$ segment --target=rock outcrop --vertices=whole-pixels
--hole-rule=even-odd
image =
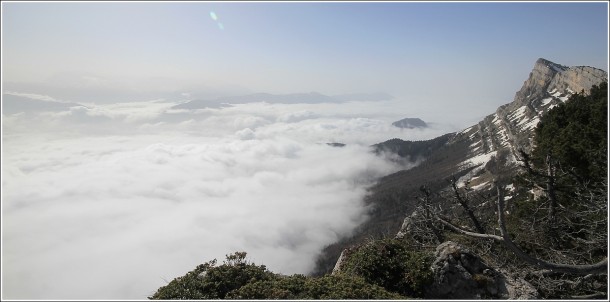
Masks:
[[[535,299],[539,297],[535,288],[523,279],[511,277],[489,267],[478,257],[462,246],[454,242],[448,241],[438,246],[435,254],[436,258],[431,267],[434,274],[434,283],[426,291],[427,298],[432,299]]]
[[[343,269],[346,259],[348,259],[357,249],[357,247],[351,247],[343,249],[331,273],[333,275],[341,273]]]
[[[340,273],[342,269],[342,266],[347,256],[346,255],[348,251],[347,249],[344,249],[341,253],[333,269],[331,274],[335,275]]]
[[[396,234],[395,238],[398,239],[404,239],[412,230],[414,222],[414,220],[418,214],[418,213],[419,212],[415,211],[410,215],[406,216],[404,220],[398,233]]]

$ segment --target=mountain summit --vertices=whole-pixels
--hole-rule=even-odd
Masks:
[[[495,113],[487,116],[483,121],[459,133],[470,136],[474,135],[484,139],[479,139],[476,143],[480,143],[481,149],[474,153],[484,153],[505,148],[509,148],[514,151],[521,148],[527,151],[531,150],[531,142],[532,132],[539,122],[539,118],[552,108],[565,101],[573,94],[577,92],[588,92],[592,86],[608,80],[607,72],[596,68],[585,66],[568,67],[540,58],[536,62],[532,71],[520,90],[516,92],[513,102],[500,106]]]
[[[480,122],[457,133],[446,134],[444,140],[435,139],[417,143],[426,147],[426,158],[413,168],[400,171],[382,178],[370,191],[365,201],[371,208],[369,220],[359,227],[352,237],[327,247],[319,259],[316,274],[330,271],[343,248],[370,237],[382,237],[387,234],[398,232],[406,216],[410,215],[414,208],[414,196],[418,196],[421,186],[426,185],[433,193],[448,189],[449,184],[447,178],[456,177],[458,185],[467,182],[473,190],[483,191],[492,187],[494,179],[510,177],[518,170],[517,166],[518,150],[532,151],[534,131],[542,116],[552,108],[568,100],[570,96],[578,92],[588,92],[592,87],[608,80],[607,72],[593,67],[583,66],[568,67],[540,58],[535,63],[531,72],[512,102],[501,106],[493,113],[487,116]],[[410,158],[418,154],[409,154],[414,150],[413,143],[395,139],[373,146],[378,150],[384,150],[393,152],[404,158]],[[432,140],[443,144],[432,144]]]

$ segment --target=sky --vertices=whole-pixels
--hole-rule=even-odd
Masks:
[[[247,251],[249,259],[281,274],[309,273],[320,250],[350,233],[366,219],[370,209],[363,202],[367,189],[380,177],[418,164],[419,158],[398,159],[390,154],[373,155],[369,146],[389,139],[424,140],[469,127],[514,98],[539,57],[567,66],[587,65],[608,71],[608,3],[311,3],[102,2],[94,3],[2,2],[2,299],[144,299],[161,286],[201,264],[237,251]],[[294,101],[246,101],[223,106],[179,107],[188,104],[219,104],[205,100],[258,93],[289,94],[313,92],[332,97],[298,102],[316,94],[285,97]],[[406,117],[422,118],[430,127],[422,129],[399,129],[390,123]],[[327,145],[334,142],[347,144],[341,148]],[[393,96],[362,98],[362,94]]]
[[[185,92],[202,97],[210,97],[261,92],[275,93],[316,92],[327,94],[382,91],[405,101],[442,104],[457,110],[460,103],[487,110],[510,101],[539,56],[563,65],[586,65],[607,70],[608,31],[606,3],[297,3],[166,3],[162,2],[140,3],[9,3],[3,2],[3,82],[5,89],[49,95],[71,101],[86,98],[109,102],[149,99],[155,95],[175,96]]]

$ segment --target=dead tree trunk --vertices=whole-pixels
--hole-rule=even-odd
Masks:
[[[469,206],[468,201],[468,199],[460,195],[460,194],[457,187],[455,178],[452,178],[451,183],[454,193],[455,197],[458,202],[462,207],[472,222],[475,228],[479,233],[484,234],[485,230],[478,220],[473,211]]]
[[[550,225],[554,224],[556,213],[557,203],[557,199],[555,191],[555,168],[552,164],[552,159],[549,153],[546,158],[547,171],[546,180],[546,189],[547,193],[550,203],[548,215]]]
[[[426,222],[426,226],[432,231],[438,242],[443,242],[443,237],[439,229],[434,225],[433,220],[433,214],[430,208],[431,206],[431,200],[430,196],[431,194],[430,190],[427,186],[423,186],[419,188],[423,195],[421,201],[423,205],[424,215]]]
[[[535,266],[555,272],[574,274],[579,275],[598,274],[607,272],[608,262],[607,258],[595,264],[581,265],[573,265],[552,263],[532,257],[526,253],[515,244],[509,236],[505,226],[504,205],[504,199],[501,188],[498,185],[498,199],[497,204],[498,220],[501,236],[490,234],[475,233],[464,230],[452,224],[444,218],[437,216],[437,220],[451,229],[459,233],[478,238],[489,239],[495,240],[501,242],[518,257],[525,262]]]
[[[549,200],[549,208],[548,213],[549,225],[553,225],[555,221],[558,204],[556,190],[556,182],[557,176],[556,174],[557,168],[554,164],[551,154],[547,154],[546,159],[546,171],[542,172],[535,170],[532,166],[529,155],[523,150],[518,150],[522,158],[523,159],[519,159],[524,163],[524,166],[529,174],[531,175],[540,177],[544,179],[547,187],[543,189],[545,192]]]

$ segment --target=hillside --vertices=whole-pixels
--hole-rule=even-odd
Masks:
[[[157,290],[149,299],[464,299],[607,299],[607,121],[607,73],[590,67],[566,67],[539,58],[528,79],[511,103],[502,106],[478,123],[458,133],[451,133],[426,141],[410,142],[394,139],[371,146],[376,154],[391,153],[408,161],[422,161],[418,166],[383,177],[373,186],[365,200],[369,207],[369,220],[354,231],[353,235],[327,247],[320,256],[312,276],[276,274],[247,260],[245,251],[232,254],[220,266],[213,260],[201,265]]]
[[[420,195],[420,186],[425,185],[433,192],[445,190],[449,187],[452,176],[458,179],[458,186],[468,181],[471,187],[480,191],[490,190],[492,179],[506,179],[514,176],[518,170],[517,163],[518,150],[531,151],[535,128],[544,114],[577,92],[588,92],[591,87],[608,79],[607,73],[602,70],[586,66],[567,67],[541,58],[535,62],[533,69],[512,102],[501,106],[493,113],[487,116],[480,122],[457,133],[450,134],[424,142],[406,142],[396,139],[378,144],[376,148],[383,146],[403,157],[417,157],[425,154],[427,158],[414,168],[397,172],[381,179],[370,190],[365,202],[370,206],[369,219],[354,232],[352,236],[325,248],[318,260],[318,266],[314,271],[315,276],[331,272],[342,250],[346,247],[372,237],[379,238],[396,234],[400,229],[404,219],[411,214],[416,202],[414,197]],[[399,146],[414,146],[418,144],[436,146],[433,151],[427,154],[420,152],[419,148]],[[437,146],[444,138],[449,138],[442,146]]]

